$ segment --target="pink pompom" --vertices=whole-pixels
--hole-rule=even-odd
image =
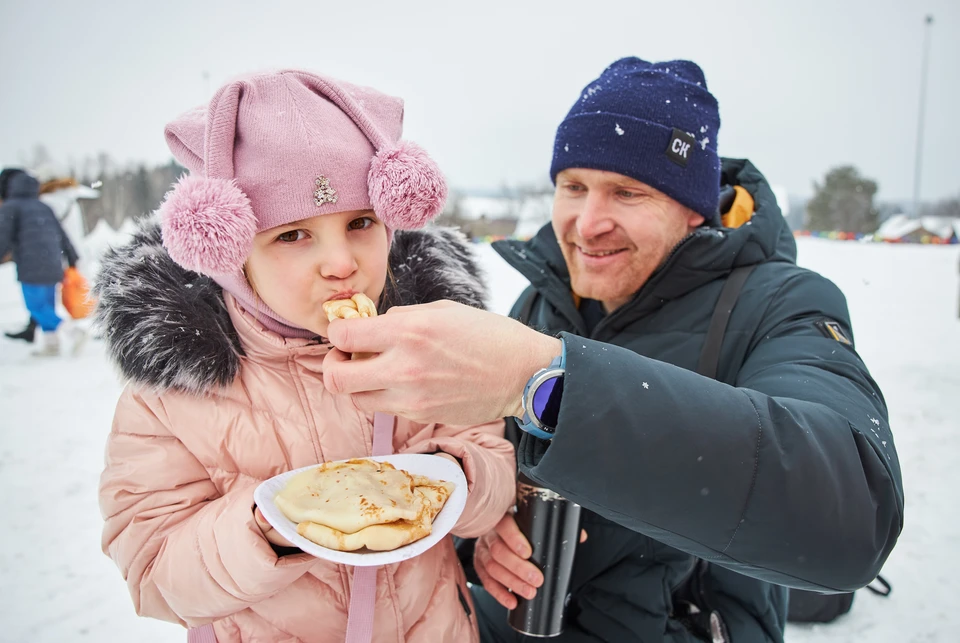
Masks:
[[[372,160],[368,178],[369,194],[372,206],[378,217],[388,226],[395,229],[414,229],[422,227],[441,212],[447,196],[447,187],[443,176],[436,164],[423,149],[411,142],[401,141],[394,147],[386,147],[380,150]]]
[[[163,243],[172,259],[185,268],[211,276],[228,275],[241,269],[252,248],[253,239],[256,233],[257,222],[249,199],[233,180],[188,176],[181,179],[175,188],[169,192],[159,210],[162,229]]]

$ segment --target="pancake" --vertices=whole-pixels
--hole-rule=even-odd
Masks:
[[[287,518],[298,524],[298,534],[322,546],[341,551],[354,551],[364,548],[374,551],[389,551],[424,538],[432,532],[432,523],[454,490],[452,483],[410,474],[385,462],[381,463],[367,459],[356,459],[346,462],[325,464],[293,476],[275,498],[276,505]]]
[[[324,302],[322,307],[329,321],[336,319],[365,318],[374,317],[378,314],[374,303],[364,293],[358,293],[347,299],[335,299]],[[355,353],[351,355],[352,360],[364,359],[373,355],[372,353]]]
[[[373,302],[364,293],[358,293],[347,299],[334,299],[326,301],[322,305],[324,311],[330,321],[338,318],[343,319],[363,317],[373,317],[377,316],[377,311]]]

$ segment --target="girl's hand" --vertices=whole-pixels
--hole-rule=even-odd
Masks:
[[[258,526],[263,533],[264,537],[272,544],[280,547],[293,548],[297,547],[289,542],[274,529],[266,520],[257,506],[254,511],[255,520]]]

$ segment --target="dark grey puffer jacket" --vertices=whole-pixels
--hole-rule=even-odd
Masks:
[[[77,254],[52,210],[38,199],[39,185],[36,179],[26,173],[11,176],[7,189],[7,198],[0,207],[0,259],[12,251],[20,282],[35,285],[46,285],[59,283],[64,278],[64,257],[69,265],[75,265],[78,260]]]
[[[533,284],[514,309],[515,317],[532,289],[539,294],[529,324],[566,338],[566,374],[556,436],[548,443],[524,434],[517,455],[524,474],[584,506],[589,540],[578,549],[573,581],[571,641],[691,641],[672,615],[672,591],[690,569],[694,556],[713,562],[699,586],[702,597],[725,618],[734,642],[782,641],[787,597],[782,585],[817,590],[849,591],[871,582],[894,546],[902,527],[903,497],[900,469],[881,392],[852,346],[835,340],[822,325],[832,320],[852,342],[848,310],[842,293],[829,280],[796,265],[796,245],[764,177],[747,161],[724,160],[724,182],[744,186],[755,199],[757,211],[751,223],[736,229],[702,228],[682,243],[632,300],[606,317],[590,333],[572,299],[568,272],[550,225],[529,242],[500,242],[495,248]],[[715,381],[695,373],[709,323],[725,279],[735,267],[755,265],[729,321]]]

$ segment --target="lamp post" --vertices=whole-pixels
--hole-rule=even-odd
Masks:
[[[920,98],[916,146],[913,199],[913,217],[919,216],[920,198],[920,187],[925,109],[930,32],[933,22],[933,16],[928,14],[925,18],[924,38],[921,77]]]

